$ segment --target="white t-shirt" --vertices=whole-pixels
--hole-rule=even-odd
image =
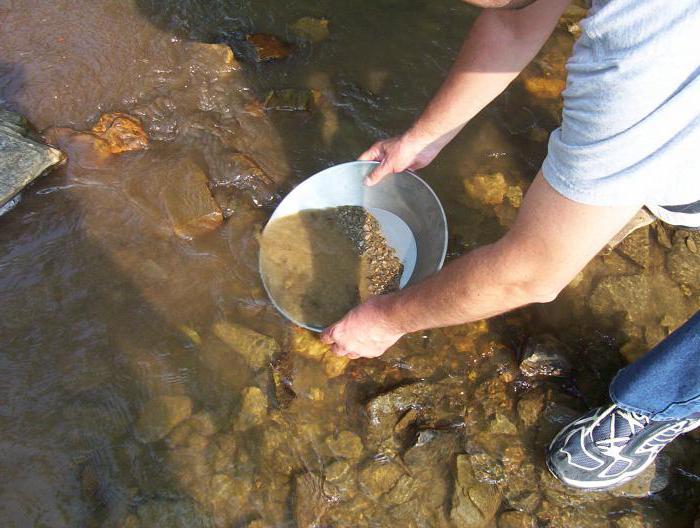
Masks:
[[[544,177],[558,192],[577,202],[598,205],[646,204],[660,219],[679,225],[700,226],[700,0],[594,0],[587,18],[580,23],[582,33],[567,64],[567,87],[563,93],[564,103],[562,126],[550,135],[549,148],[543,167]]]

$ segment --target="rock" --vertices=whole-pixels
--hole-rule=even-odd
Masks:
[[[149,142],[140,120],[127,114],[115,112],[111,113],[103,114],[91,130],[94,135],[104,140],[109,147],[111,153],[115,154],[130,151],[142,150],[147,148]]]
[[[320,96],[320,92],[312,89],[304,89],[286,88],[288,89],[273,90],[268,93],[263,104],[266,110],[287,111],[310,111],[312,106]]]
[[[520,367],[522,374],[530,378],[565,377],[570,375],[572,368],[570,362],[563,353],[567,350],[562,343],[551,335],[542,335],[529,338],[526,345]]]
[[[273,338],[259,333],[251,329],[234,323],[222,322],[217,322],[212,326],[213,333],[222,341],[232,348],[245,359],[251,368],[258,370],[267,366],[270,362],[273,356],[279,353],[280,349],[277,341]]]
[[[629,220],[627,224],[610,240],[606,246],[609,251],[619,245],[622,241],[634,232],[653,223],[655,221],[655,217],[644,208],[638,211],[633,218]]]
[[[318,335],[308,330],[298,327],[294,327],[291,333],[291,345],[293,353],[309,359],[315,359],[319,360],[330,351],[330,347],[322,342],[318,337]]]
[[[223,216],[208,187],[208,179],[202,170],[192,162],[183,161],[174,172],[169,185],[165,186],[161,192],[162,199],[176,235],[182,239],[190,240],[218,228],[223,223]]]
[[[154,500],[148,501],[139,505],[136,511],[138,517],[140,521],[140,526],[144,528],[210,528],[210,521],[198,508],[193,501],[187,500],[164,500]]]
[[[630,513],[626,513],[613,521],[613,528],[651,528],[657,524],[647,521],[642,513],[632,512]]]
[[[516,426],[508,417],[498,412],[490,422],[488,426],[488,430],[489,434],[503,434],[514,435],[518,432]]]
[[[323,492],[323,478],[313,473],[305,473],[295,478],[293,509],[297,528],[316,528],[319,524],[328,507],[328,501]]]
[[[390,491],[398,481],[400,477],[404,474],[404,470],[396,464],[389,462],[372,461],[359,472],[358,481],[361,489],[375,499]]]
[[[632,233],[618,244],[616,251],[642,268],[647,268],[650,263],[650,230],[641,228]]]
[[[534,390],[526,393],[523,396],[517,403],[517,413],[521,421],[526,427],[530,427],[537,423],[544,408],[544,392]]]
[[[255,53],[255,58],[256,62],[266,62],[283,59],[289,56],[293,49],[293,46],[272,35],[260,33],[246,35],[246,40],[253,46]]]
[[[364,447],[359,436],[349,431],[341,431],[336,437],[330,436],[325,439],[325,443],[329,450],[332,456],[354,460],[359,459],[362,455]]]
[[[498,520],[498,528],[537,528],[537,522],[535,517],[528,513],[516,511],[507,511],[499,515]]]
[[[135,427],[135,432],[137,439],[144,443],[154,442],[163,438],[177,425],[190,417],[193,405],[191,399],[186,396],[158,396],[147,402],[144,406]]]
[[[474,200],[485,205],[497,205],[502,203],[508,191],[508,186],[502,173],[498,172],[491,174],[476,174],[472,177],[464,180],[464,187],[468,196]]]
[[[26,122],[20,115],[0,109],[0,208],[6,205],[25,187],[49,169],[61,162],[65,157],[58,149],[44,144],[37,138],[33,138]]]
[[[579,37],[581,30],[579,24],[580,21],[587,16],[587,9],[572,3],[567,8],[559,20],[559,26],[565,29],[575,37]]]
[[[208,501],[210,508],[217,522],[216,526],[231,526],[236,519],[240,518],[245,510],[247,501],[252,490],[252,486],[250,481],[246,479],[234,479],[226,474],[216,474],[211,479],[209,489]]]
[[[256,387],[249,387],[243,390],[243,399],[240,411],[236,420],[234,427],[236,431],[245,431],[262,423],[267,415],[267,398],[260,388]]]
[[[658,221],[653,224],[653,228],[656,234],[656,239],[659,244],[663,247],[667,249],[672,249],[672,244],[671,239],[667,230],[664,226],[662,222]]]
[[[505,193],[505,197],[507,201],[512,207],[516,209],[520,208],[522,201],[523,196],[523,192],[520,186],[509,186]]]
[[[350,362],[349,358],[345,356],[336,356],[333,352],[329,351],[323,358],[322,362],[325,374],[330,378],[334,378],[343,374],[347,366]]]
[[[241,209],[240,202],[240,191],[248,191],[256,202],[266,203],[273,202],[275,182],[252,157],[242,153],[225,151],[214,155],[206,154],[209,167],[217,167],[209,177],[211,184],[211,191],[214,198],[221,209],[224,217],[228,218]]]
[[[458,455],[456,461],[456,473],[455,486],[450,513],[451,520],[458,526],[466,528],[483,528],[493,525],[494,517],[501,504],[501,496],[496,486],[476,480],[468,455]]]
[[[666,261],[667,268],[673,280],[679,285],[689,287],[700,293],[700,252],[697,250],[700,245],[700,233],[682,230],[678,230],[673,237],[673,243],[671,251],[667,254]]]
[[[339,460],[329,465],[324,472],[324,481],[323,486],[324,494],[333,501],[340,501],[347,500],[356,495],[356,488],[355,473],[353,468],[349,462],[344,460]]]
[[[565,81],[560,79],[545,77],[528,77],[524,79],[524,87],[530,94],[538,98],[547,99],[559,99],[566,85]]]
[[[203,449],[208,443],[207,438],[213,435],[217,432],[217,427],[211,414],[203,411],[192,416],[175,427],[169,434],[166,440],[169,447],[174,448],[182,447]]]
[[[290,28],[294,34],[303,39],[313,43],[318,43],[327,39],[330,37],[329,24],[329,20],[325,18],[303,17],[293,23]]]
[[[503,467],[502,464],[491,456],[485,453],[477,453],[469,456],[469,460],[472,468],[475,479],[479,482],[493,484],[497,484],[503,481],[504,477]]]
[[[671,459],[667,456],[662,454],[657,457],[654,463],[643,472],[631,481],[617,488],[612,489],[609,493],[616,497],[643,498],[662,491],[668,486],[671,476]]]

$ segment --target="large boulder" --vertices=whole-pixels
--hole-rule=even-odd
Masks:
[[[50,168],[61,162],[65,158],[59,150],[44,144],[36,137],[31,132],[26,121],[18,114],[0,109],[0,215],[4,206],[9,202],[25,187]]]

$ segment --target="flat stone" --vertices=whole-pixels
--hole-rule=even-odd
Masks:
[[[94,135],[104,140],[108,145],[111,153],[116,154],[124,152],[142,150],[148,147],[148,137],[143,128],[141,121],[137,118],[123,113],[115,112],[111,113],[103,114],[91,130]]]
[[[303,39],[313,43],[318,43],[327,39],[330,37],[329,24],[329,20],[325,18],[303,17],[293,23],[290,27],[291,30],[294,34]]]
[[[253,46],[256,62],[266,62],[284,59],[290,55],[293,49],[292,45],[283,41],[276,36],[262,33],[248,34],[245,39]]]
[[[312,106],[321,94],[317,90],[309,89],[286,88],[286,89],[273,90],[268,93],[263,103],[265,110],[286,111],[310,111]]]
[[[501,505],[501,495],[496,486],[476,480],[468,455],[458,455],[456,461],[456,473],[455,486],[450,513],[451,520],[458,526],[466,528],[484,528],[488,526],[493,526],[495,515]]]
[[[342,431],[336,436],[330,436],[325,439],[325,443],[333,457],[340,457],[350,459],[358,459],[362,456],[363,450],[363,446],[362,441],[358,435],[349,431]]]
[[[212,330],[215,335],[222,341],[232,348],[246,360],[250,367],[256,370],[262,369],[269,364],[272,357],[280,351],[279,345],[275,339],[238,324],[226,322],[218,322],[213,325]]]
[[[49,169],[61,162],[65,158],[60,150],[44,144],[32,135],[25,120],[18,114],[0,109],[0,208],[6,205],[11,200],[25,187]]]
[[[147,443],[156,441],[161,439],[168,435],[172,429],[180,423],[189,418],[192,412],[192,402],[190,398],[186,396],[158,396],[147,402],[143,408],[135,427],[135,433],[137,438],[142,442]]]
[[[244,389],[242,394],[243,398],[241,408],[233,428],[237,431],[245,431],[263,423],[267,415],[268,403],[267,398],[260,388],[256,387],[249,387]]]
[[[174,233],[179,237],[188,240],[195,238],[218,228],[223,223],[223,216],[208,187],[208,179],[202,170],[192,162],[183,161],[174,171],[169,183],[161,190],[163,203],[172,224]]]

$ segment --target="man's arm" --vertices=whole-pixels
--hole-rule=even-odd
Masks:
[[[402,136],[379,142],[362,155],[360,159],[382,161],[368,179],[369,184],[377,183],[387,174],[408,169],[419,169],[429,164],[446,144],[450,142],[468,121],[503,91],[534,57],[551,33],[570,0],[538,0],[527,7],[519,10],[484,10],[476,20],[444,83],[414,125]]]
[[[335,353],[352,357],[374,357],[381,354],[404,334],[420,330],[464,323],[490,317],[530,303],[551,301],[640,208],[642,204],[614,207],[591,206],[572,201],[557,193],[544,179],[540,172],[527,192],[515,223],[508,233],[496,243],[479,248],[452,262],[440,272],[417,285],[392,294],[376,297],[351,311],[340,321],[326,330],[321,337],[328,343],[333,343]]]

